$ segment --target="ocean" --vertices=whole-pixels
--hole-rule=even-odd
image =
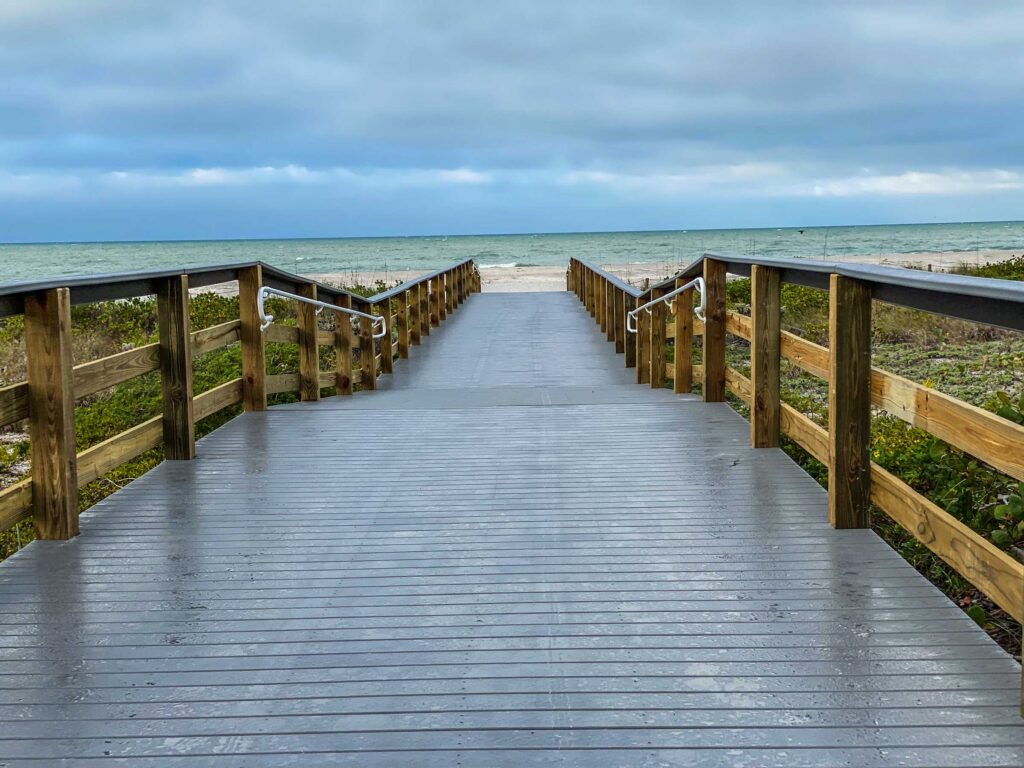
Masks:
[[[650,263],[672,265],[688,263],[706,251],[805,258],[839,259],[855,255],[1012,250],[1024,251],[1024,221],[999,222],[794,228],[469,236],[422,236],[367,238],[24,244],[0,245],[0,282],[89,274],[213,264],[222,262],[260,260],[287,270],[303,273],[425,271],[472,256],[480,267],[565,265],[572,256],[599,264]]]

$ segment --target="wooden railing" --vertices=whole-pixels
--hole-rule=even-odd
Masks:
[[[871,315],[872,299],[1017,331],[1024,330],[1024,284],[891,268],[844,265],[823,262],[708,254],[670,279],[641,291],[591,264],[573,259],[568,266],[567,283],[625,358],[625,366],[637,368],[637,382],[661,388],[671,378],[675,393],[689,392],[696,378],[705,401],[722,402],[728,390],[749,406],[753,448],[776,447],[784,434],[828,468],[828,515],[835,528],[869,528],[869,507],[874,504],[1018,621],[1024,620],[1024,565],[870,459],[871,407],[879,408],[981,460],[1010,477],[1024,481],[1024,426],[871,365]],[[781,286],[784,281],[829,291],[829,347],[820,346],[781,329]],[[780,399],[780,366],[782,358],[828,383],[828,430]],[[625,313],[700,275],[704,276],[707,303],[704,323],[694,318],[692,290],[677,298],[674,323],[664,302],[638,314],[638,334],[626,337]],[[751,316],[729,311],[726,305],[726,273],[751,277]],[[750,343],[750,378],[726,365],[726,333],[740,337]],[[701,364],[692,363],[692,337],[702,336]],[[666,339],[674,338],[674,360],[666,364]]]
[[[321,388],[335,387],[338,395],[351,395],[355,384],[372,391],[380,373],[391,373],[394,356],[402,357],[481,285],[472,260],[468,259],[367,298],[256,262],[161,272],[141,272],[0,286],[0,317],[24,314],[28,381],[0,388],[0,428],[28,420],[32,475],[0,491],[0,532],[31,517],[38,539],[67,539],[79,533],[79,488],[147,451],[162,446],[166,459],[187,460],[195,456],[195,423],[241,401],[246,411],[265,410],[270,393],[297,392],[302,400],[319,400]],[[156,295],[160,341],[87,363],[71,365],[71,305]],[[163,413],[76,454],[74,416],[76,401],[139,376],[160,371]],[[388,334],[374,342],[370,320],[362,320],[358,340],[354,340],[349,315],[338,312],[333,331],[319,331],[315,309],[304,303],[296,307],[296,326],[274,324],[261,333],[256,294],[263,284],[369,313],[389,316]],[[189,326],[189,290],[237,280],[240,318],[193,332]],[[243,375],[195,396],[192,388],[193,358],[240,341]],[[266,342],[296,343],[300,349],[298,374],[266,375]],[[334,371],[319,371],[319,346],[334,346],[336,363]],[[358,341],[360,370],[353,373],[353,346]]]

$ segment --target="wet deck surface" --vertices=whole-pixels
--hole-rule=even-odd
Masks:
[[[823,491],[779,450],[750,450],[747,424],[728,407],[641,387],[570,294],[474,295],[374,392],[242,416],[200,442],[197,461],[165,463],[83,515],[82,535],[69,543],[33,543],[0,567],[0,765],[263,766],[930,766],[1024,764],[1024,728],[1018,712],[1020,668],[963,614],[871,532],[830,530]]]

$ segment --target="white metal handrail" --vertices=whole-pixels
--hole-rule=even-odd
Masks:
[[[694,314],[703,322],[705,318],[706,303],[705,284],[703,277],[697,277],[682,286],[627,313],[626,324],[627,331],[631,333],[637,333],[637,327],[630,321],[635,320],[639,312],[646,310],[650,315],[652,306],[660,302],[668,302],[672,311],[674,311],[674,306],[677,295],[696,287],[700,297],[699,305],[694,308]]]
[[[266,313],[264,302],[267,296],[271,295],[295,300],[316,306],[318,315],[324,308],[350,315],[354,317],[370,319],[374,325],[380,324],[380,331],[372,334],[372,338],[377,339],[383,337],[387,332],[386,317],[373,315],[349,308],[342,307],[284,291],[267,286],[262,286],[259,290],[257,296],[258,311],[261,321],[260,331],[266,330],[272,323],[275,317]]]

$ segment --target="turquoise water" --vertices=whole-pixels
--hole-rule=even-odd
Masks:
[[[948,252],[1003,249],[1024,252],[1024,222],[1005,222],[866,226],[818,228],[751,229],[481,236],[161,242],[76,243],[0,245],[0,282],[50,277],[256,260],[301,273],[325,273],[355,271],[423,271],[472,256],[482,267],[502,265],[541,266],[566,264],[571,256],[602,264],[655,263],[687,263],[706,251],[832,259],[858,254],[899,254],[925,251]]]

